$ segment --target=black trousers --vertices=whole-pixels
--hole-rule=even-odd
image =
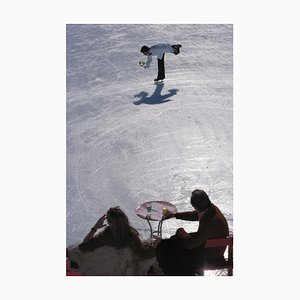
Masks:
[[[159,266],[163,271],[166,275],[173,276],[193,276],[196,267],[202,265],[204,260],[204,245],[193,249],[188,249],[184,248],[180,240],[175,236],[173,236],[168,239],[164,239],[157,245],[156,250],[156,256]]]
[[[157,59],[158,63],[158,71],[157,80],[161,80],[165,79],[165,72],[164,59],[164,55],[165,55],[164,53],[162,59]]]

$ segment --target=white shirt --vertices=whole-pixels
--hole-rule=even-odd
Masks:
[[[164,53],[174,53],[174,50],[171,45],[162,43],[161,44],[157,44],[150,47],[149,54],[146,63],[145,68],[149,68],[152,61],[152,57],[156,55],[158,59],[162,59]]]

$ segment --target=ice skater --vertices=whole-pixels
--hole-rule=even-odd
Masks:
[[[140,52],[147,56],[147,60],[146,63],[142,61],[138,63],[145,68],[149,68],[152,61],[152,56],[157,56],[158,68],[158,73],[157,78],[153,80],[156,83],[164,80],[165,79],[165,75],[164,58],[165,53],[172,53],[176,55],[180,54],[180,48],[182,47],[180,44],[172,45],[164,43],[160,43],[162,44],[156,44],[150,47],[146,46],[147,45],[142,46]]]

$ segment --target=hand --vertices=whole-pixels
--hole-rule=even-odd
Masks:
[[[175,217],[175,213],[172,213],[168,211],[168,212],[163,215],[163,219],[165,219],[163,220]]]
[[[184,228],[178,228],[176,232],[176,236],[183,234],[187,233],[186,232]]]
[[[106,214],[102,215],[104,216],[101,216],[94,226],[93,228],[96,230],[101,228],[107,225],[103,223],[105,222],[104,221],[106,220]]]
[[[162,239],[161,237],[157,237],[152,243],[152,244],[155,248]]]

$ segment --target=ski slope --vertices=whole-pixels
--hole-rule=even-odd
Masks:
[[[80,242],[99,217],[111,207],[119,205],[127,214],[132,224],[140,233],[143,238],[149,238],[149,230],[147,222],[135,215],[135,208],[142,202],[153,200],[161,200],[168,201],[176,205],[179,211],[190,210],[190,193],[197,188],[204,189],[210,197],[211,201],[223,211],[229,223],[230,230],[233,231],[233,54],[233,29],[231,25],[131,25],[127,24],[99,25],[67,25],[66,31],[67,35],[67,153],[67,246]],[[155,57],[150,69],[144,69],[138,65],[138,61],[147,59],[139,51],[143,44],[150,46],[156,43],[182,44],[181,53],[176,56],[172,54],[165,54],[166,79],[164,85],[154,85],[153,80],[157,74],[157,65]],[[188,222],[170,219],[163,223],[163,237],[167,237],[175,233],[177,227],[183,227],[189,231],[197,230],[197,222]]]

